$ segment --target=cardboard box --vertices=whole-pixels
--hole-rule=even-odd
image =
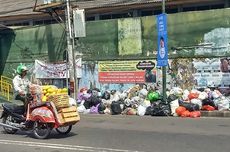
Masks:
[[[62,116],[65,118],[78,116],[78,112],[75,111],[75,112],[62,113]]]
[[[65,118],[64,117],[65,123],[70,122],[76,122],[80,120],[80,116],[78,115],[79,116]]]
[[[72,107],[64,108],[60,109],[60,112],[63,113],[72,112],[76,112],[77,111],[77,107],[75,106],[70,106]]]
[[[62,115],[62,113],[58,113],[58,119],[60,123],[65,123],[65,121]]]

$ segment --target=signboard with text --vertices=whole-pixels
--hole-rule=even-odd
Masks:
[[[158,45],[157,54],[157,66],[167,66],[168,64],[168,56],[167,39],[167,18],[166,14],[159,14],[161,15],[157,15],[157,23],[158,39],[158,43],[157,47]]]
[[[155,62],[151,61],[103,61],[99,62],[99,82],[102,83],[149,83],[155,83],[156,81],[156,73]]]

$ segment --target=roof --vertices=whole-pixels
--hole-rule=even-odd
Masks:
[[[123,10],[127,8],[128,9],[153,8],[152,7],[154,6],[161,7],[161,4],[162,0],[70,0],[73,7],[78,5],[78,7],[86,10],[86,13],[92,13],[90,14],[99,13],[105,13],[115,11]],[[14,19],[18,19],[23,18],[27,18],[29,14],[32,17],[37,14],[42,12],[34,12],[33,9],[35,5],[35,0],[0,0],[0,21],[10,20],[14,18]],[[175,5],[192,4],[194,5],[212,3],[216,3],[224,1],[225,0],[165,0],[167,5]],[[37,0],[38,4],[43,4],[43,0]],[[64,0],[55,0],[58,1],[66,1]],[[46,15],[48,14],[44,14],[42,15]]]
[[[90,0],[92,1],[82,2],[78,2],[78,5],[86,8],[94,8],[111,7],[124,6],[136,4],[143,4],[154,3],[163,1],[161,0],[93,0],[95,1]]]
[[[35,0],[17,0],[19,1],[11,0],[0,0],[0,17],[8,16],[21,15],[35,14],[38,12],[33,12],[33,8],[35,4]],[[128,5],[139,4],[145,4],[152,3],[161,2],[161,0],[70,0],[71,2],[71,4],[79,6],[80,8],[87,9],[101,8],[108,7],[112,7]],[[43,1],[42,0],[38,0],[38,4],[42,4]]]

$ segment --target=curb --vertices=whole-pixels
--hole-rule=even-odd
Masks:
[[[230,111],[201,111],[201,117],[230,117]]]

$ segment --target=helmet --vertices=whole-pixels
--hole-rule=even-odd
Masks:
[[[27,67],[25,65],[21,64],[17,67],[17,70],[16,70],[18,74],[22,74],[23,71],[28,71]]]

